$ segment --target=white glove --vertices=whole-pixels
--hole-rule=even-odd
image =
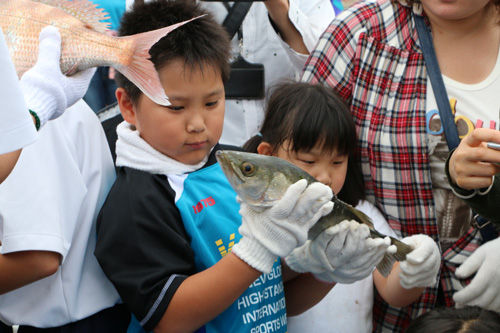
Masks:
[[[74,104],[83,97],[87,90],[91,79],[95,72],[95,68],[85,70],[68,77],[62,73],[60,67],[61,45],[61,37],[59,31],[54,26],[48,26],[42,30],[39,37],[40,41],[38,59],[36,65],[25,73],[21,78],[20,83],[28,108],[36,113],[40,119],[40,125],[43,126],[47,121],[58,117],[70,106]]]
[[[285,258],[287,264],[293,271],[301,273],[310,272],[319,280],[330,283],[335,281],[330,281],[327,276],[323,277],[323,273],[334,270],[327,257],[334,257],[339,256],[345,242],[346,237],[349,233],[349,221],[345,220],[338,224],[327,229],[319,235],[313,240],[309,240],[303,245],[293,250],[291,254]]]
[[[352,238],[352,245],[345,245],[345,248],[349,250],[348,254],[344,256],[349,260],[340,260],[334,264],[338,265],[333,271],[328,273],[330,279],[337,282],[345,284],[350,284],[363,279],[371,275],[376,266],[380,263],[386,254],[395,253],[397,249],[395,245],[391,245],[391,241],[389,237],[381,238],[371,238],[367,236],[370,234],[368,226],[358,223],[357,231],[352,229],[355,225],[351,225],[351,232],[355,237]]]
[[[399,275],[401,286],[406,289],[411,289],[417,287],[430,287],[435,285],[437,277],[441,264],[441,255],[438,246],[434,240],[428,236],[423,234],[419,234],[404,238],[402,241],[407,244],[413,247],[413,251],[407,254],[405,261],[400,262],[400,267],[401,271]]]
[[[474,251],[455,272],[456,276],[460,278],[466,278],[476,273],[470,284],[463,289],[454,294],[453,298],[456,303],[456,307],[473,306],[475,305],[487,309],[500,312],[500,238],[485,243]]]
[[[291,253],[293,249],[305,243],[307,239],[308,229],[323,216],[331,212],[334,204],[331,200],[333,193],[329,187],[320,183],[314,183],[307,187],[307,180],[300,180],[288,188],[284,196],[272,207],[261,209],[242,203],[240,211],[242,218],[242,224],[239,229],[242,239],[233,247],[232,252],[256,269],[266,273],[270,272],[275,260],[279,256],[284,257]]]
[[[333,227],[328,228],[315,239],[307,243],[303,246],[293,251],[291,255],[284,259],[291,269],[298,272],[311,272],[318,280],[330,283],[334,282],[347,283],[352,283],[367,277],[372,273],[375,266],[380,262],[387,251],[394,252],[396,246],[390,246],[390,239],[375,239],[369,238],[370,232],[368,227],[355,221],[349,221],[345,220]]]

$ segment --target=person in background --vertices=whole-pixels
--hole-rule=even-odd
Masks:
[[[102,109],[116,102],[115,90],[118,88],[114,79],[115,71],[112,67],[102,66],[103,67],[98,67],[90,83],[89,88],[83,98],[84,100],[91,108],[96,113]],[[107,20],[110,24],[110,30],[107,31],[110,35],[115,36],[120,22],[120,19],[126,9],[126,0],[93,0],[94,3],[98,5],[97,8],[103,8],[104,12],[108,13],[109,19]]]
[[[359,143],[357,154],[362,167],[368,199],[378,207],[394,231],[402,237],[423,233],[438,241],[442,250],[443,265],[436,285],[427,289],[417,302],[402,308],[391,307],[378,296],[374,308],[374,331],[403,332],[413,318],[437,306],[455,306],[454,294],[461,290],[466,290],[471,279],[481,287],[469,289],[474,295],[472,303],[465,302],[460,305],[500,305],[500,300],[492,303],[485,282],[494,285],[494,290],[500,289],[500,279],[485,280],[477,276],[464,279],[459,268],[484,241],[482,233],[491,226],[478,228],[471,209],[453,193],[445,174],[445,163],[449,150],[422,51],[422,45],[416,29],[416,20],[423,19],[432,36],[432,46],[435,50],[459,137],[463,138],[475,128],[497,126],[500,99],[494,97],[500,87],[500,63],[498,59],[500,44],[500,0],[462,1],[423,0],[417,1],[377,0],[358,2],[343,11],[326,30],[306,64],[302,78],[303,82],[324,84],[334,88],[349,105],[355,121]],[[489,270],[488,276],[499,276],[500,265],[488,265],[488,261],[478,261],[480,267]],[[491,252],[500,253],[500,238],[489,241],[488,245],[499,249]],[[495,299],[500,298],[500,292],[491,293]],[[498,235],[498,230],[492,230],[493,239]]]
[[[263,126],[258,135],[250,139],[244,146],[246,151],[283,158],[303,169],[319,181],[331,187],[341,200],[357,208],[371,218],[375,229],[383,234],[396,237],[394,232],[375,206],[365,200],[361,171],[355,159],[356,139],[355,127],[349,109],[332,89],[319,85],[311,85],[304,83],[286,83],[278,86],[270,97],[266,110]],[[365,255],[357,260],[365,260],[368,276],[350,270],[348,276],[339,275],[343,267],[335,267],[331,273],[316,271],[319,267],[331,264],[319,265],[321,261],[314,258],[314,245],[310,241],[287,257],[285,261],[291,269],[299,272],[312,271],[318,279],[331,283],[338,282],[335,286],[322,301],[303,314],[288,318],[288,332],[371,332],[374,285],[386,302],[395,306],[405,306],[418,299],[426,287],[434,285],[440,265],[440,252],[436,243],[427,235],[413,235],[402,240],[415,248],[404,261],[394,263],[391,273],[386,277],[382,276],[378,270],[372,270],[383,257],[374,256],[372,260],[367,260]],[[355,221],[341,223],[334,228],[342,229],[344,233],[360,224]],[[352,258],[349,265],[355,266],[356,259]],[[318,238],[325,237],[328,232]]]
[[[0,100],[4,103],[0,109],[0,140],[0,183],[4,181],[13,169],[20,155],[22,148],[34,142],[37,138],[36,127],[27,107],[19,85],[18,78],[2,31],[0,28],[0,68],[3,77],[0,83]]]
[[[498,178],[500,173],[500,151],[488,147],[489,142],[500,143],[500,131],[493,129],[478,128],[463,139],[457,149],[451,152],[448,157],[445,169],[450,185],[454,193],[460,198],[477,214],[476,219],[483,218],[498,226],[500,225],[500,217],[498,205],[500,201],[500,182]],[[464,304],[479,304],[484,308],[496,311],[500,308],[500,298],[496,296],[500,291],[500,285],[496,283],[490,283],[498,278],[495,268],[500,258],[496,242],[488,242],[477,249],[456,271],[456,275],[462,278],[467,278],[475,274],[474,280],[466,287],[452,296],[458,307]]]
[[[298,80],[301,71],[309,54],[314,48],[321,34],[336,15],[330,0],[268,0],[253,2],[241,25],[241,29],[232,40],[232,55],[233,59],[240,55],[247,61],[253,64],[264,64],[265,80],[263,88],[263,96],[256,98],[236,98],[226,99],[226,112],[223,131],[220,143],[240,146],[257,133],[262,124],[264,116],[265,96],[274,84],[284,79],[291,79]],[[222,23],[228,14],[227,4],[223,2],[200,1],[201,5],[215,15],[218,21]]]
[[[54,73],[60,72],[55,66],[59,66],[58,53],[49,51],[45,49],[40,58],[36,69],[32,69],[20,85],[2,30],[0,28],[0,67],[2,74],[2,79],[0,83],[0,99],[3,104],[0,110],[0,159],[0,184],[7,178],[17,162],[23,148],[36,140],[38,131],[48,120],[58,118],[64,111],[66,107],[55,103],[59,96],[54,96],[53,88],[63,98],[69,99],[68,104],[70,106],[80,99],[88,84],[88,78],[93,74],[94,70],[84,71],[70,78],[63,75],[52,75],[47,78],[38,74],[42,72],[48,72],[54,69]],[[26,96],[29,101],[24,101]]]
[[[17,332],[126,332],[130,319],[130,312],[121,302],[118,294],[101,269],[93,253],[96,239],[95,223],[98,212],[115,177],[112,160],[101,125],[93,112],[81,99],[87,88],[94,71],[86,70],[67,79],[60,71],[61,36],[55,27],[49,26],[41,31],[39,55],[36,65],[21,77],[20,83],[29,110],[35,110],[42,126],[35,142],[25,147],[13,171],[0,186],[0,241],[2,245],[0,257],[0,332],[12,332],[12,325],[20,325]],[[60,117],[44,124],[50,119],[61,113]],[[46,111],[56,109],[56,113]]]
[[[459,333],[488,333],[500,331],[500,316],[497,312],[485,309],[475,306],[469,306],[459,309],[447,307],[437,308],[421,315],[412,321],[406,331],[406,333],[418,333],[435,331],[436,332]]]

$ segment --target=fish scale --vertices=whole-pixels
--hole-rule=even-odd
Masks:
[[[195,18],[163,28],[130,36],[114,37],[107,34],[107,23],[100,22],[108,17],[106,13],[95,4],[88,0],[0,0],[0,26],[5,36],[10,54],[19,77],[35,65],[38,55],[39,35],[42,29],[47,26],[55,26],[60,32],[62,41],[61,48],[61,71],[67,75],[71,75],[77,72],[91,67],[108,66],[115,68],[137,86],[141,91],[158,104],[169,105],[168,99],[162,86],[157,72],[153,64],[149,59],[149,49],[162,38],[175,29],[197,18]]]

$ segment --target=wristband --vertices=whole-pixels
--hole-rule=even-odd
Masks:
[[[29,113],[34,117],[35,121],[35,125],[37,132],[40,128],[40,120],[37,114],[33,110],[29,110]]]

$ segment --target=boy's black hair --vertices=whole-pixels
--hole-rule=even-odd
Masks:
[[[421,315],[412,321],[406,331],[406,333],[414,333],[434,331],[434,332],[455,333],[481,333],[500,332],[500,315],[496,312],[484,309],[477,306],[468,306],[463,308],[447,307],[436,308]]]
[[[185,68],[190,69],[199,68],[203,70],[203,66],[210,66],[220,71],[224,83],[229,77],[230,67],[229,62],[231,45],[226,30],[214,19],[211,14],[202,9],[195,0],[154,0],[146,3],[136,2],[130,11],[125,12],[122,17],[118,31],[118,36],[126,36],[161,28],[187,20],[202,15],[207,14],[176,29],[163,38],[150,49],[149,53],[157,71],[161,69],[172,61],[178,59],[183,59],[185,63]],[[132,102],[137,102],[142,92],[121,73],[116,73],[116,83],[125,89]]]
[[[275,151],[287,141],[292,144],[289,148],[293,151],[307,151],[319,144],[323,151],[330,153],[334,151],[338,154],[349,156],[348,166],[345,184],[338,195],[340,199],[354,206],[358,204],[360,200],[365,199],[363,179],[360,167],[356,160],[355,156],[357,137],[354,122],[348,107],[344,102],[331,88],[319,85],[311,85],[307,83],[286,82],[275,87],[268,101],[263,124],[259,134],[248,140],[243,147],[246,151],[256,153],[258,145],[263,141],[268,142]]]

